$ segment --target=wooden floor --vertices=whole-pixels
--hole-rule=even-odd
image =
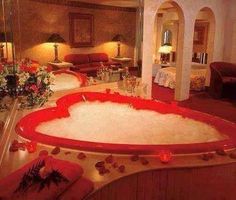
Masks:
[[[124,173],[119,172],[110,166],[108,166],[111,172],[105,175],[101,176],[95,168],[94,166],[97,162],[105,159],[109,154],[86,152],[87,158],[82,161],[77,158],[79,151],[68,149],[61,149],[61,152],[54,157],[61,159],[66,160],[80,164],[84,169],[84,176],[93,181],[95,185],[95,192],[87,199],[99,199],[103,200],[108,199],[117,199],[122,194],[124,195],[126,191],[125,186],[129,187],[133,179],[137,179],[145,185],[151,184],[150,187],[156,186],[153,181],[157,180],[160,181],[158,187],[161,187],[156,191],[166,190],[167,193],[171,186],[172,187],[171,183],[169,182],[172,178],[174,172],[177,168],[182,172],[178,175],[180,183],[182,174],[186,178],[188,173],[190,180],[195,173],[198,168],[213,167],[212,169],[206,168],[206,171],[200,177],[204,180],[207,173],[211,173],[211,170],[215,167],[217,168],[222,167],[223,173],[225,168],[230,167],[225,176],[224,173],[218,176],[224,176],[223,180],[228,180],[225,184],[231,184],[232,181],[235,181],[236,172],[232,168],[236,169],[236,160],[232,159],[227,156],[221,156],[215,155],[213,159],[209,161],[203,161],[199,155],[182,155],[174,156],[173,160],[168,164],[164,164],[160,162],[157,156],[145,156],[150,163],[147,165],[143,165],[138,161],[134,162],[130,160],[130,155],[114,155],[115,161],[120,165],[124,165],[126,169]],[[0,152],[3,153],[0,169],[0,178],[4,177],[30,161],[36,158],[41,150],[46,150],[50,152],[54,147],[42,144],[38,144],[37,151],[34,153],[30,154],[26,151],[10,152],[8,151],[10,143],[15,139],[22,141],[25,139],[19,137],[14,130],[15,125],[19,119],[28,113],[32,112],[34,110],[27,110],[19,111],[14,108],[9,126],[5,134],[6,142],[1,143]],[[69,93],[81,91],[105,91],[106,88],[111,88],[112,92],[123,92],[118,89],[117,83],[107,83],[109,84],[104,84],[81,88],[76,90],[56,93],[44,107],[55,106],[55,100],[64,95]],[[136,192],[136,196],[140,198],[133,198],[136,199],[142,199],[140,195],[142,194],[144,189],[139,184],[135,186],[136,191],[130,190],[132,192]],[[106,198],[108,187],[114,187],[116,191],[113,198]],[[155,176],[150,183],[149,178],[153,176],[153,173],[157,175],[160,173],[160,177],[156,179]],[[183,185],[180,184],[179,193],[184,192]],[[229,173],[233,178],[228,181]],[[177,199],[170,195],[168,199]],[[65,154],[70,150],[71,154]],[[161,181],[165,181],[163,186]],[[124,197],[119,199],[129,199]],[[117,187],[122,188],[120,191]],[[163,171],[157,171],[155,170],[165,170]],[[185,184],[186,188],[189,184]],[[97,192],[102,188],[101,192]],[[158,199],[154,197],[150,199]],[[146,200],[150,198],[142,198]],[[169,179],[167,180],[161,180],[163,179]],[[110,186],[109,183],[113,183]]]

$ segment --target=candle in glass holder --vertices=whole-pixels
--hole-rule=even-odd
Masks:
[[[30,153],[34,153],[36,151],[37,147],[37,143],[33,141],[29,142],[26,142],[25,146],[26,146],[27,151]]]
[[[166,150],[163,150],[159,152],[159,158],[162,163],[167,163],[171,161],[172,159],[172,153],[170,151]]]

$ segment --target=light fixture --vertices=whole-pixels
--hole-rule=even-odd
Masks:
[[[161,63],[163,64],[167,64],[167,61],[169,61],[169,56],[172,50],[172,46],[169,44],[164,44],[164,45],[160,47],[158,51],[161,55]]]
[[[117,50],[117,54],[116,58],[121,58],[120,51],[121,42],[125,41],[124,36],[120,34],[115,35],[112,39],[112,41],[117,42],[117,48],[118,46]]]
[[[46,42],[50,43],[54,43],[54,46],[55,58],[53,62],[56,63],[61,63],[61,62],[58,58],[58,44],[56,43],[64,43],[65,41],[59,34],[55,33],[53,33],[48,39]]]

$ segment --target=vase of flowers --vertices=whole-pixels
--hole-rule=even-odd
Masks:
[[[48,68],[44,66],[40,66],[40,65],[36,63],[32,63],[27,60],[27,62],[23,61],[17,64],[16,69],[17,73],[11,74],[7,69],[7,67],[0,65],[0,90],[1,98],[5,96],[20,97],[21,101],[21,108],[38,106],[42,106],[46,102],[47,102],[49,97],[51,96],[53,92],[50,87],[54,80],[54,76],[52,72],[50,72]]]
[[[24,106],[31,107],[36,106],[40,106],[44,105],[44,103],[48,101],[48,99],[52,94],[53,92],[50,87],[54,80],[54,76],[53,73],[48,71],[47,68],[48,67],[40,66],[37,68],[32,68],[28,66],[20,66],[20,70],[17,74],[18,79],[17,80],[17,91],[18,95],[23,96],[25,97],[26,101],[27,102],[22,102],[21,106],[26,107]]]

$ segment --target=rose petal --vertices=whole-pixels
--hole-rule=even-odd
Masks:
[[[214,156],[214,154],[212,153],[206,153],[201,155],[202,160],[208,161],[209,160],[213,158]]]
[[[236,152],[231,152],[233,153],[230,153],[229,157],[233,159],[236,159]]]
[[[86,155],[82,152],[78,154],[77,157],[78,159],[83,160],[86,158]]]
[[[104,167],[105,163],[104,161],[100,161],[96,163],[95,166],[97,168],[99,168]]]
[[[224,149],[217,149],[216,152],[216,154],[223,156],[226,156],[227,154]]]
[[[105,158],[105,162],[108,163],[113,163],[114,159],[115,158],[111,155],[109,155],[109,156]]]
[[[120,173],[124,173],[125,171],[125,166],[124,165],[120,165],[118,168],[118,170]]]
[[[142,165],[146,165],[150,163],[149,162],[146,158],[142,157],[141,159],[140,157],[140,163],[141,161]]]
[[[132,155],[130,158],[131,161],[138,161],[139,159],[139,155],[135,154],[137,155]]]
[[[51,154],[55,155],[60,153],[60,146],[59,148],[58,146],[54,148],[51,152]]]
[[[47,150],[42,150],[39,152],[39,156],[47,156],[49,154]]]

